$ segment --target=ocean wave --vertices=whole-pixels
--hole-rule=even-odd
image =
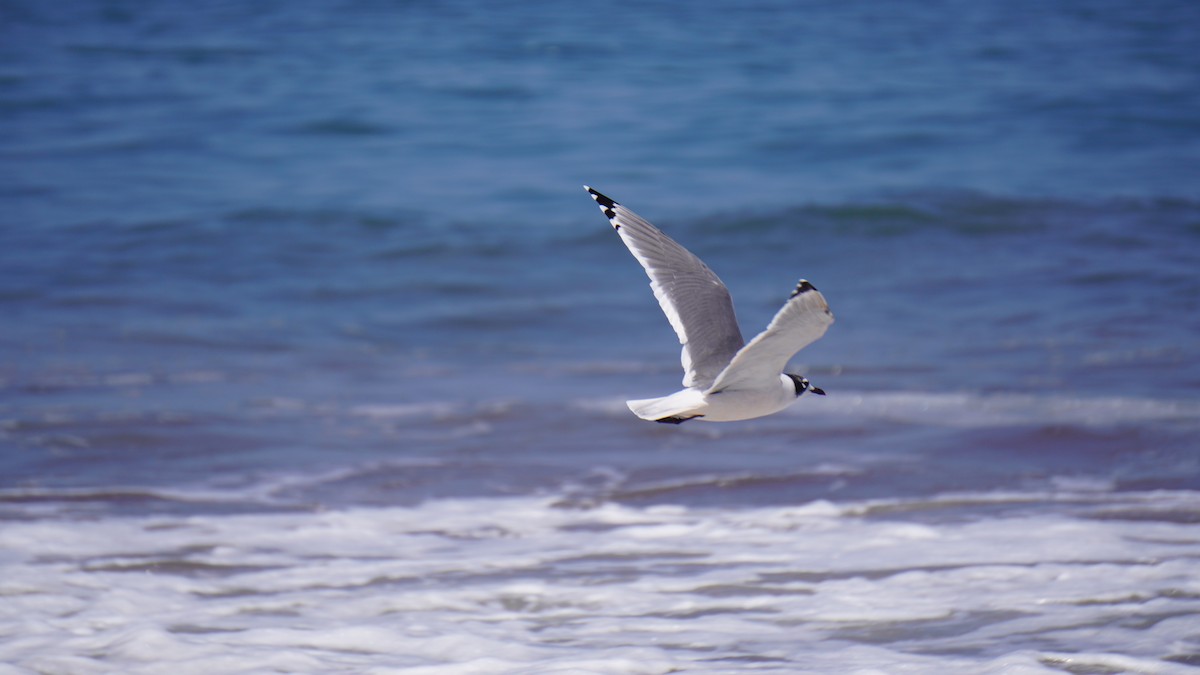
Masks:
[[[817,405],[808,400],[800,402],[781,413],[783,417],[801,418],[807,421],[853,420],[860,423],[889,422],[953,428],[973,428],[1058,425],[1093,427],[1163,423],[1188,427],[1200,424],[1200,401],[1184,399],[1157,399],[1119,396],[1107,397],[1081,397],[1073,395],[999,394],[969,392],[876,391],[833,391]],[[615,416],[628,413],[622,398],[579,399],[571,404],[581,410]]]
[[[1162,500],[1199,511],[1196,493],[1083,494],[1079,514],[1055,506],[935,523],[908,521],[903,514],[935,504],[994,499],[986,494],[963,494],[940,500],[806,503],[787,507],[720,509],[673,506],[557,505],[555,498],[441,499],[406,508],[356,508],[297,513],[109,517],[80,520],[44,519],[0,522],[0,592],[9,611],[0,614],[0,631],[21,637],[0,645],[0,660],[19,668],[52,670],[66,664],[149,674],[170,665],[189,673],[274,668],[329,672],[556,672],[579,669],[602,673],[728,672],[735,664],[753,662],[762,673],[840,672],[847,668],[933,672],[1053,672],[1072,663],[1170,673],[1200,652],[1193,633],[1200,592],[1193,580],[1200,543],[1193,526],[1170,521],[1086,517],[1088,509],[1135,510]],[[1033,502],[1046,495],[1007,494],[995,500]]]
[[[1089,200],[1006,195],[951,189],[929,189],[920,191],[906,191],[836,203],[801,204],[769,211],[712,212],[704,215],[693,227],[712,236],[723,233],[754,234],[757,239],[775,232],[794,233],[800,223],[806,235],[888,239],[919,234],[945,233],[974,237],[991,237],[1043,235],[1088,223],[1088,239],[1095,245],[1128,246],[1132,243],[1143,245],[1164,234],[1195,236],[1194,219],[1200,208],[1200,202],[1184,199],[1146,199],[1118,198]]]
[[[968,428],[1051,425],[1070,425],[1093,427],[1154,423],[1166,423],[1190,426],[1200,423],[1200,401],[1115,396],[1109,397],[1082,397],[1071,395],[1000,394],[930,392],[841,392],[828,397],[820,407],[795,405],[783,414],[808,418],[832,416],[921,424],[939,427],[957,427]]]

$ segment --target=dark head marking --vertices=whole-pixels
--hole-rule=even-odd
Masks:
[[[824,396],[825,392],[819,388],[811,386],[810,382],[805,377],[789,373],[785,373],[793,382],[795,390],[795,395],[798,397],[806,391],[810,391],[811,393]]]

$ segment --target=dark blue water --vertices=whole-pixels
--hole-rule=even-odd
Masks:
[[[1200,88],[1200,11],[1191,3],[946,3],[842,8],[764,2],[581,7],[545,2],[504,10],[468,4],[282,3],[275,6],[5,3],[1,43],[3,330],[0,346],[8,486],[100,485],[220,476],[252,466],[288,468],[442,451],[405,442],[372,428],[357,439],[336,428],[356,405],[434,405],[462,423],[498,401],[522,423],[503,443],[538,453],[616,428],[644,435],[634,420],[572,410],[569,402],[664,393],[676,384],[676,347],[636,268],[578,187],[588,181],[653,219],[711,263],[733,290],[747,334],[765,324],[796,277],[806,276],[824,290],[840,320],[827,338],[798,358],[831,391],[996,394],[1194,402],[1200,389],[1197,338],[1200,333]]]
[[[10,522],[308,510],[441,504],[447,499],[546,498],[560,505],[731,509],[915,499],[886,518],[986,526],[993,516],[1075,518],[1078,498],[1183,503],[1161,512],[1119,505],[1084,517],[1196,523],[1200,460],[1200,4],[1182,1],[869,3],[730,2],[490,5],[453,0],[439,3],[0,2],[0,515]],[[830,396],[805,398],[783,415],[740,424],[666,427],[636,420],[621,401],[667,394],[679,386],[678,347],[638,268],[580,186],[587,182],[650,219],[706,260],[730,287],[747,337],[761,329],[801,276],[827,296],[838,322],[792,363]],[[1004,552],[1009,544],[980,535],[978,550]],[[1010,635],[1003,649],[1037,649]],[[1152,644],[1182,644],[1174,632]]]

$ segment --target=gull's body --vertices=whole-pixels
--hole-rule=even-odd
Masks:
[[[782,372],[793,354],[822,336],[834,319],[823,296],[808,282],[802,279],[766,329],[747,344],[742,338],[727,288],[705,263],[635,213],[589,187],[585,187],[649,277],[652,290],[682,345],[683,389],[666,397],[627,401],[627,405],[639,418],[667,423],[678,423],[695,418],[711,421],[737,421],[769,415],[784,409],[806,391],[825,394],[801,376]]]

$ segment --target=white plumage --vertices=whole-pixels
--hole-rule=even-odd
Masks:
[[[592,188],[584,186],[649,277],[651,288],[682,346],[683,390],[665,397],[627,401],[630,410],[643,419],[676,424],[694,418],[710,421],[736,421],[768,415],[787,407],[806,391],[823,394],[803,377],[782,372],[791,356],[822,336],[834,319],[822,294],[808,282],[802,279],[765,330],[745,344],[736,320],[730,293],[715,273],[702,261],[638,215]]]

